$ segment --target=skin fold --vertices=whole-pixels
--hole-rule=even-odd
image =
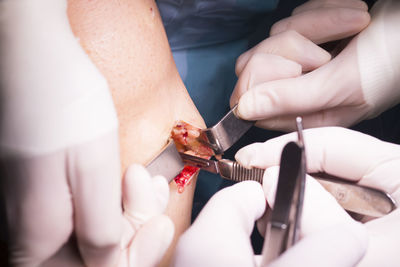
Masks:
[[[122,176],[130,164],[134,163],[147,164],[161,151],[170,136],[171,130],[177,120],[181,120],[203,129],[205,124],[189,96],[177,71],[159,13],[155,2],[151,0],[138,1],[124,0],[115,1],[103,0],[94,1],[76,0],[69,0],[68,5],[68,15],[73,32],[90,58],[104,76],[108,82],[117,112],[119,123],[119,134]],[[168,265],[177,237],[189,226],[193,195],[196,182],[195,178],[183,193],[178,193],[174,181],[170,185],[170,200],[166,212],[171,218],[175,225],[175,238],[161,265]]]

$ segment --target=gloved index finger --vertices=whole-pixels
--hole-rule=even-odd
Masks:
[[[367,249],[368,239],[367,233],[363,225],[354,223],[347,224],[343,223],[343,224],[334,225],[317,233],[312,234],[304,238],[275,261],[268,266],[271,267],[305,266],[323,266],[327,267],[346,266],[355,266],[363,257]]]
[[[289,30],[294,30],[316,43],[320,44],[331,41],[339,40],[353,35],[359,32],[367,26],[370,20],[370,17],[367,10],[344,7],[330,7],[328,8],[325,7],[321,8],[312,9],[297,13],[288,18],[279,21],[271,27],[271,36]]]
[[[364,1],[356,0],[351,0],[327,1],[311,0],[297,7],[292,11],[292,15],[298,14],[307,11],[314,9],[340,7],[344,8],[359,9],[364,11],[368,11],[368,6]]]
[[[326,127],[322,128],[309,129],[304,131],[305,147],[307,163],[307,169],[309,173],[324,172],[348,180],[357,181],[361,184],[380,189],[391,194],[399,191],[400,186],[396,179],[385,170],[385,165],[389,170],[393,170],[393,164],[400,164],[400,147],[389,143],[383,142],[373,137],[354,131],[338,127]],[[236,155],[237,161],[248,167],[252,166],[262,168],[267,168],[271,166],[279,165],[280,154],[284,145],[290,141],[296,140],[296,135],[292,133],[268,141],[264,143],[253,144],[241,149]],[[395,193],[393,197],[398,198]]]
[[[254,254],[250,240],[250,236],[255,220],[259,218],[264,213],[266,203],[262,189],[258,183],[251,181],[246,181],[234,185],[220,191],[214,195],[203,209],[193,224],[181,237],[176,250],[175,266],[254,266]]]
[[[330,60],[330,54],[300,34],[295,31],[288,31],[277,34],[266,39],[261,42],[256,46],[242,54],[237,60],[235,68],[236,75],[240,76],[250,59],[258,54],[268,54],[280,56],[301,65],[304,71],[309,71],[318,67],[324,64]]]
[[[121,239],[123,216],[122,218],[121,195],[121,180],[120,169],[118,135],[117,131],[97,139],[70,149],[69,158],[69,181],[74,208],[74,217],[75,229],[81,254],[86,265],[91,266],[111,266],[115,264],[120,252],[119,246]]]
[[[348,223],[353,222],[351,218],[336,201],[334,197],[327,192],[316,180],[309,176],[306,176],[306,181],[304,194],[303,209],[301,217],[300,229],[301,231],[301,237],[318,231],[339,223]],[[263,184],[263,188],[269,205],[274,209],[276,197],[278,178],[279,167],[272,167],[267,169],[264,175]]]

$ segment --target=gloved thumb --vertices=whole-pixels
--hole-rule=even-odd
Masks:
[[[163,213],[168,202],[169,196],[169,189],[167,181],[164,177],[160,176],[151,177],[150,175],[144,167],[140,165],[135,164],[129,167],[124,178],[123,189],[123,202],[125,215],[136,225],[140,225],[155,216]]]
[[[164,211],[168,202],[169,194],[168,184],[165,178],[161,176],[152,177],[143,166],[135,164],[128,168],[123,183],[123,200],[125,221],[122,242],[121,244],[122,252],[120,259],[119,266],[156,266],[161,260],[172,241],[174,232],[174,226],[170,218],[162,214]]]
[[[334,197],[330,194],[313,178],[307,175],[305,187],[303,207],[301,221],[301,236],[306,236],[310,234],[327,228],[331,226],[343,223],[354,223],[353,220],[337,202]],[[279,167],[270,167],[265,172],[263,182],[263,187],[268,203],[273,210],[279,172]],[[265,222],[260,221],[258,227],[259,231],[263,234],[265,231]]]
[[[260,120],[257,125],[264,128],[283,130],[294,129],[294,115],[303,117],[303,124],[305,128],[328,125],[349,125],[367,113],[367,109],[363,106],[364,102],[360,81],[360,77],[357,60],[356,43],[353,41],[335,58],[328,63],[313,71],[299,77],[279,80],[262,83],[255,86],[243,94],[240,99],[238,105],[238,112],[240,117],[249,120]]]
[[[250,236],[255,222],[263,213],[265,209],[265,199],[261,187],[258,183],[251,181],[236,184],[220,191],[214,195],[203,209],[194,223],[181,237],[177,246],[174,262],[174,266],[255,266],[254,253],[250,241]]]
[[[272,267],[311,266],[317,266],[334,267],[338,266],[345,267],[355,266],[362,258],[366,251],[368,243],[368,236],[365,226],[359,223],[353,223],[333,225],[319,232],[309,235],[305,237],[284,253],[277,259],[267,266]]]
[[[120,266],[141,266],[145,267],[156,266],[161,260],[172,241],[174,233],[174,225],[170,218],[165,215],[158,215],[151,219],[143,225],[140,228],[136,233],[134,238],[128,249],[128,253],[124,254],[125,258],[120,260],[128,262],[130,264],[120,264]]]

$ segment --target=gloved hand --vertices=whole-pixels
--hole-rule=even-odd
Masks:
[[[305,130],[304,134],[305,146],[308,172],[324,172],[345,179],[358,182],[359,184],[379,189],[389,193],[398,204],[400,200],[400,181],[398,177],[400,172],[400,146],[384,142],[370,136],[346,129],[335,127],[328,127]],[[400,218],[400,211],[398,209],[385,216],[365,223],[369,236],[369,246],[366,254],[359,266],[396,266],[400,260],[398,249],[400,245],[400,231],[398,225]],[[261,143],[252,144],[238,151],[235,158],[243,165],[248,167],[253,166],[263,168],[279,165],[280,156],[282,149],[286,143],[297,139],[296,132]],[[267,174],[263,181],[270,181]],[[329,213],[331,208],[327,207],[325,212]]]
[[[119,224],[113,226],[120,235],[115,237],[116,246],[109,248],[116,250],[118,257],[118,261],[111,266],[155,266],[161,259],[172,241],[174,230],[174,226],[171,220],[166,216],[161,214],[165,211],[168,201],[169,189],[165,178],[160,176],[150,177],[149,173],[140,165],[133,165],[128,168],[123,183],[123,196],[122,200],[124,209],[123,215],[119,214]],[[84,266],[78,255],[73,253],[75,248],[68,242],[57,254],[40,266],[46,267],[59,266]],[[106,265],[106,262],[102,258],[98,259],[99,264]],[[96,236],[104,240],[105,235],[100,235]]]
[[[255,86],[262,83],[275,80],[301,76],[302,72],[307,72],[315,69],[326,63],[331,59],[331,55],[326,51],[315,44],[321,44],[326,42],[339,40],[353,35],[358,33],[368,25],[370,19],[367,10],[369,9],[364,2],[359,0],[343,1],[339,0],[329,1],[311,0],[293,10],[292,15],[275,23],[272,27],[270,33],[270,37],[265,40],[239,57],[236,63],[236,72],[238,79],[235,89],[231,97],[231,106],[237,103],[241,95]]]
[[[168,186],[160,177],[150,181],[146,173],[135,171],[127,174],[124,190],[124,214],[121,205],[121,181],[117,119],[107,82],[91,62],[73,35],[68,21],[66,0],[6,0],[0,2],[0,98],[1,102],[0,137],[1,161],[6,173],[2,179],[7,216],[10,256],[12,266],[36,266],[41,265],[63,247],[72,235],[76,237],[82,259],[87,266],[111,266],[117,263],[136,262],[141,266],[154,265],[164,252],[172,238],[172,226],[169,219],[160,215],[164,210],[168,196]],[[143,241],[147,237],[153,241]],[[155,247],[149,248],[150,243]],[[131,241],[136,232],[135,239]]]
[[[246,181],[222,190],[214,195],[203,209],[194,223],[180,238],[176,251],[174,262],[174,266],[260,266],[261,255],[255,256],[251,246],[250,237],[255,220],[261,217],[265,209],[265,198],[261,187],[257,182]],[[304,202],[306,212],[302,220],[304,238],[270,265],[274,266],[352,266],[359,261],[365,251],[367,242],[365,230],[362,225],[353,222],[345,212],[336,204],[334,199],[315,181],[311,181],[311,186],[307,185],[306,195],[312,195],[317,192],[320,199]],[[268,198],[268,203],[274,205],[269,200],[274,198],[274,189],[270,186],[274,183],[267,183],[265,187]]]
[[[355,7],[357,1],[338,1],[334,2],[318,1],[311,1],[294,11],[294,16],[277,23],[271,30],[272,36],[244,54],[238,59],[236,69],[239,79],[231,99],[231,105],[238,103],[238,114],[245,119],[257,120],[260,127],[282,130],[294,129],[294,116],[302,115],[305,128],[332,125],[348,126],[366,118],[372,118],[400,101],[400,90],[396,90],[400,79],[400,53],[397,48],[400,43],[400,37],[396,27],[400,22],[400,5],[398,1],[381,1],[372,9],[372,23],[365,29],[370,19],[363,3]],[[364,29],[364,30],[347,45],[331,62],[319,47],[312,44],[297,33],[298,32],[317,44],[350,36]]]
[[[275,23],[271,28],[270,35],[274,35],[289,30],[294,30],[309,39],[318,44],[322,44],[327,42],[339,40],[351,36],[358,33],[367,26],[369,21],[368,6],[363,0],[332,0],[328,1],[318,0],[310,0],[292,10],[292,15]]]

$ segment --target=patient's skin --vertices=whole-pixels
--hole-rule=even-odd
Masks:
[[[117,111],[119,122],[119,130],[122,167],[123,173],[130,164],[135,163],[147,164],[152,158],[158,154],[166,143],[175,121],[182,120],[201,128],[205,126],[201,117],[189,96],[178,74],[155,2],[151,0],[121,0],[117,1],[103,0],[92,1],[84,0],[70,0],[68,4],[68,14],[73,32],[79,39],[80,43],[91,59],[108,81]],[[189,225],[195,182],[194,180],[180,195],[173,181],[170,185],[170,200],[167,211],[175,224],[176,239]],[[163,265],[167,265],[172,249],[164,259]]]

